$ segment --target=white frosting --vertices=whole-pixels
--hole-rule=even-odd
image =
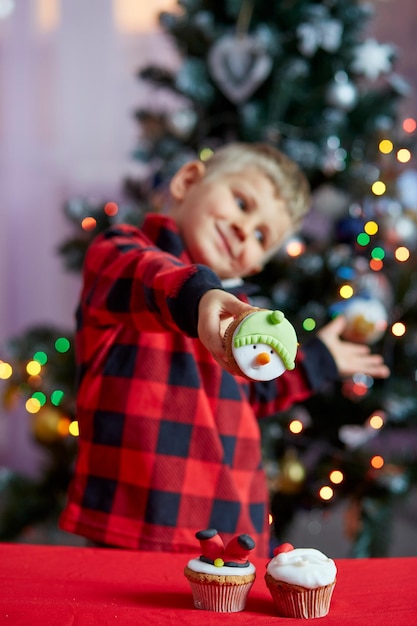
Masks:
[[[264,381],[275,379],[283,374],[287,370],[281,358],[276,351],[271,348],[271,346],[261,343],[257,343],[254,351],[254,344],[250,344],[238,347],[232,346],[232,351],[234,358],[240,369],[245,375],[253,380]],[[260,353],[265,353],[269,359],[267,363],[260,365],[257,359]]]
[[[255,571],[255,566],[250,562],[248,567],[233,567],[227,566],[217,567],[209,563],[202,561],[198,558],[194,558],[196,559],[191,559],[188,563],[188,568],[198,573],[212,574],[217,575],[227,575],[242,576],[254,573]]]
[[[335,581],[337,570],[334,561],[326,556],[318,550],[310,548],[299,548],[280,553],[273,558],[267,565],[267,572],[276,580],[312,589],[330,584]]]

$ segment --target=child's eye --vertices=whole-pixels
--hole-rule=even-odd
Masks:
[[[265,236],[263,232],[261,230],[257,229],[254,234],[256,239],[262,244],[266,243],[265,242]]]
[[[245,199],[239,196],[235,196],[235,199],[237,204],[241,210],[246,210],[247,206]]]

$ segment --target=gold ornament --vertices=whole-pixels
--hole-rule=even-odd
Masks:
[[[276,483],[278,491],[282,493],[291,494],[298,493],[302,488],[305,478],[306,473],[304,467],[300,461],[296,452],[294,449],[290,449],[285,452],[280,462],[280,471]]]
[[[48,406],[45,406],[39,410],[36,414],[33,415],[32,430],[34,436],[40,443],[47,444],[52,444],[62,439],[59,427],[59,424],[62,418],[61,412]]]

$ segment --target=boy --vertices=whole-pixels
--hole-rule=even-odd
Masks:
[[[148,215],[141,230],[127,225],[116,226],[96,238],[86,255],[83,290],[77,316],[77,352],[79,368],[77,408],[80,430],[78,459],[60,526],[100,544],[136,549],[187,552],[195,551],[195,531],[214,526],[226,542],[236,534],[248,533],[255,539],[257,556],[268,556],[268,496],[262,467],[258,419],[310,396],[327,381],[359,371],[381,378],[389,374],[379,355],[372,355],[367,347],[340,341],[344,321],[337,319],[321,330],[319,337],[299,351],[296,369],[271,382],[253,384],[229,373],[222,340],[225,328],[236,315],[252,307],[222,288],[222,282],[258,272],[290,232],[297,227],[309,204],[308,184],[297,166],[281,153],[265,145],[230,144],[217,152],[205,163],[196,160],[181,167],[170,183],[171,202],[168,215]]]

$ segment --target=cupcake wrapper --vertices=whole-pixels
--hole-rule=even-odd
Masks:
[[[220,585],[214,584],[200,583],[190,580],[190,584],[193,596],[194,606],[199,609],[217,612],[237,612],[242,611],[245,607],[248,594],[254,582],[235,585],[230,585],[224,584]]]
[[[267,585],[269,589],[278,614],[283,617],[302,618],[318,618],[327,615],[329,611],[332,594],[335,586],[335,582],[329,585],[315,589],[306,589],[298,588],[295,590],[289,586],[284,586],[276,583],[268,584],[267,580]]]

